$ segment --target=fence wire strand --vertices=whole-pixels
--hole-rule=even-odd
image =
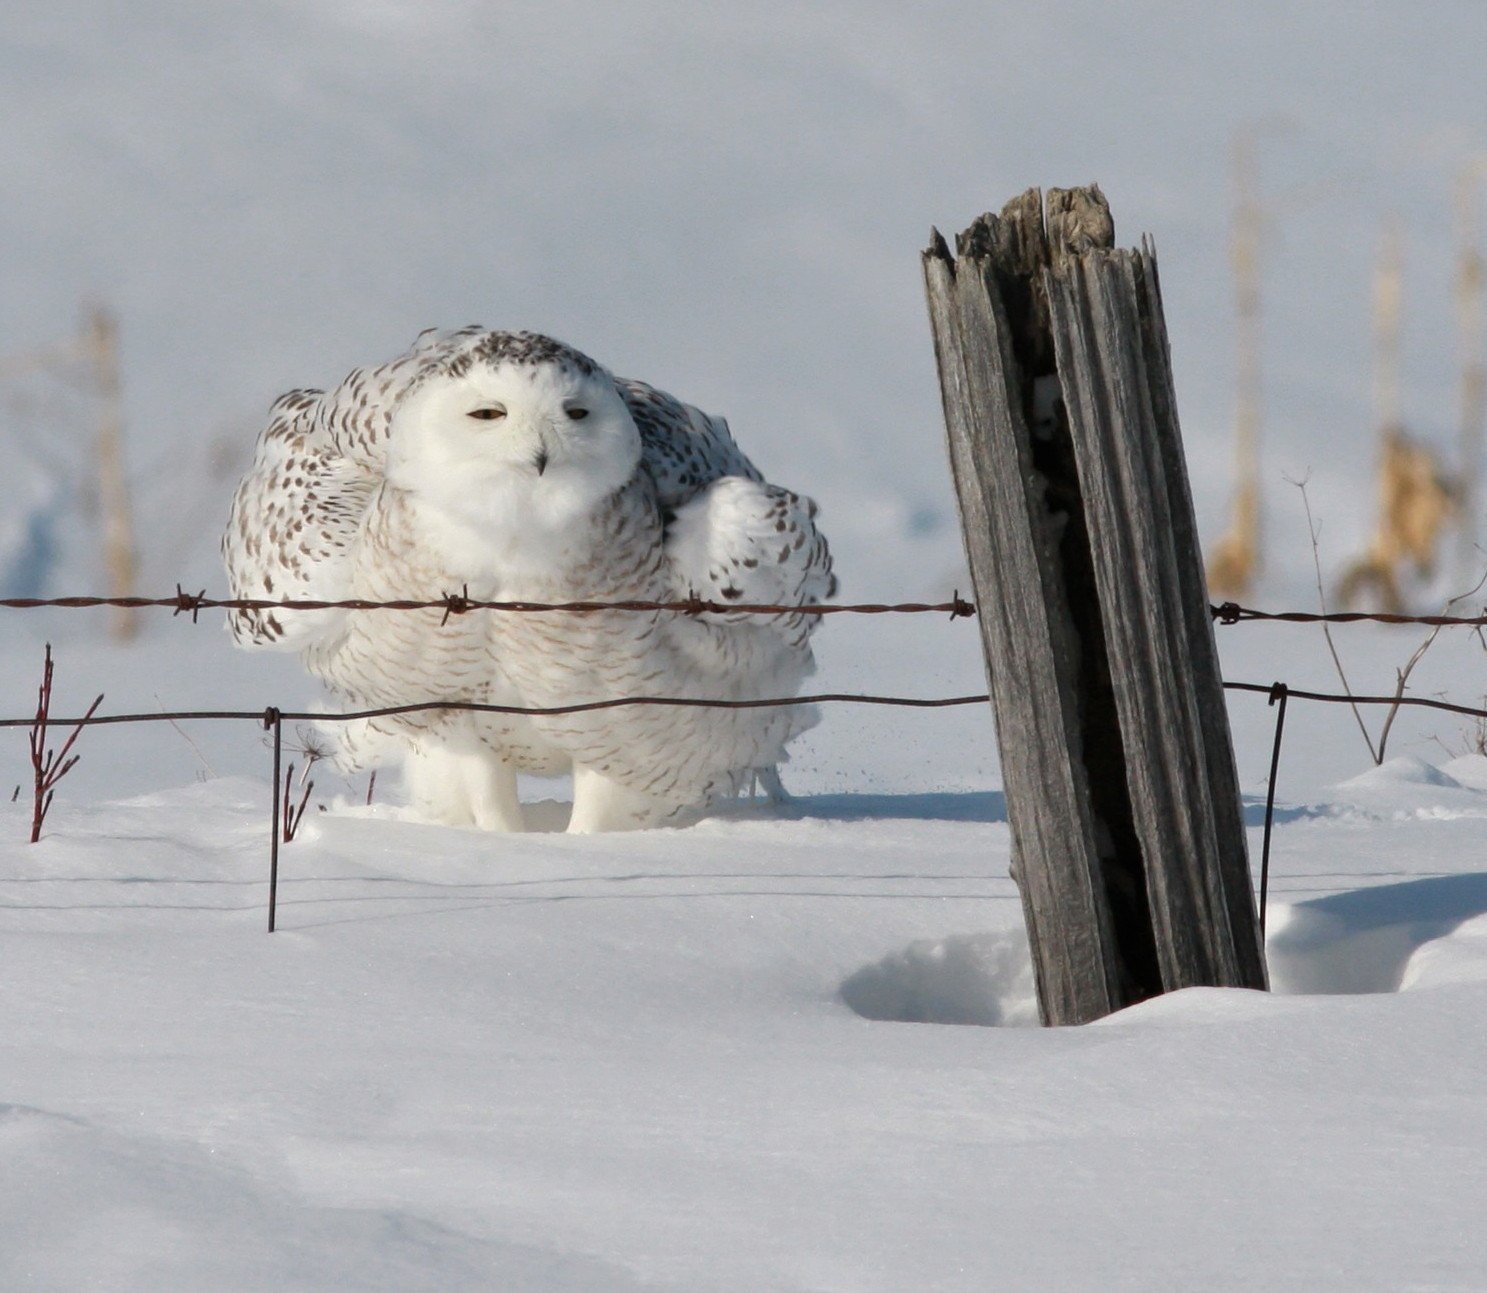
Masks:
[[[173,616],[189,615],[193,625],[203,610],[248,611],[384,610],[443,611],[443,620],[473,612],[585,614],[616,611],[705,615],[824,616],[940,613],[955,619],[976,617],[977,607],[955,592],[949,602],[776,605],[709,601],[692,594],[680,601],[641,600],[560,602],[494,601],[471,598],[467,587],[430,599],[312,599],[220,598],[186,591],[179,583],[170,597],[76,596],[45,598],[0,598],[0,610],[113,608],[170,610]],[[286,819],[280,781],[284,722],[345,723],[439,711],[540,717],[569,715],[630,706],[686,707],[739,710],[826,704],[847,704],[932,709],[988,704],[989,694],[929,698],[836,692],[784,697],[738,700],[659,696],[620,697],[555,706],[520,706],[447,699],[349,711],[286,711],[272,705],[260,710],[185,710],[97,715],[97,702],[79,719],[44,719],[48,725],[73,728],[69,744],[84,727],[160,722],[207,721],[251,721],[269,732],[273,751],[273,795],[271,828],[268,930],[276,930],[280,842],[292,840],[294,822]],[[1264,932],[1275,793],[1286,704],[1289,699],[1354,705],[1427,708],[1470,717],[1487,718],[1487,709],[1431,698],[1404,696],[1363,696],[1291,689],[1284,683],[1262,684],[1224,681],[1224,690],[1263,694],[1278,708],[1264,821],[1259,908],[1260,928]],[[1268,612],[1229,602],[1209,606],[1214,621],[1225,626],[1257,621],[1336,624],[1364,623],[1430,626],[1487,627],[1487,615],[1464,616],[1347,612]],[[0,719],[0,729],[28,728],[37,733],[39,717]]]
[[[840,703],[934,709],[989,703],[988,694],[926,698],[857,693],[819,693],[788,697],[736,700],[656,696],[622,697],[557,706],[538,707],[441,700],[353,711],[290,711],[272,707],[256,710],[183,710],[47,719],[52,726],[98,726],[118,724],[206,720],[272,722],[275,714],[282,721],[347,722],[436,711],[464,712],[524,716],[559,716],[631,706],[687,707],[737,710]],[[0,728],[30,727],[36,722],[33,717],[0,720]]]
[[[173,615],[189,615],[194,623],[202,610],[256,611],[377,610],[413,611],[442,610],[446,617],[482,610],[517,613],[563,613],[586,614],[608,611],[665,612],[695,616],[705,614],[823,616],[945,613],[953,619],[975,617],[976,607],[956,592],[945,602],[764,604],[709,600],[694,596],[679,600],[580,600],[563,602],[497,601],[469,597],[468,590],[426,599],[321,599],[222,598],[184,591],[178,584],[174,594],[162,597],[130,596],[71,596],[44,598],[18,597],[0,599],[0,609],[27,610],[49,608],[71,609],[108,608],[171,610]]]
[[[946,614],[952,619],[975,618],[978,607],[955,592],[947,602],[767,604],[715,601],[693,596],[679,600],[583,600],[548,602],[486,600],[471,597],[467,591],[442,593],[439,597],[379,600],[367,599],[226,598],[187,592],[178,584],[174,593],[166,596],[76,596],[0,598],[0,610],[120,608],[170,610],[173,616],[189,615],[195,623],[203,610],[250,611],[388,610],[399,611],[442,610],[446,617],[482,610],[509,613],[552,613],[589,614],[609,611],[658,612],[697,616],[705,614],[776,616],[799,615],[822,617],[837,615]],[[1384,612],[1336,612],[1268,611],[1228,602],[1209,605],[1213,621],[1226,626],[1249,622],[1412,625],[1430,627],[1487,627],[1487,613],[1471,616],[1435,614],[1418,615]]]
[[[1475,616],[1429,615],[1411,615],[1383,612],[1332,612],[1266,611],[1228,602],[1209,607],[1214,620],[1224,626],[1248,622],[1265,622],[1341,624],[1359,623],[1437,627],[1487,627],[1487,613]]]
[[[103,726],[138,723],[193,721],[250,721],[270,725],[275,714],[283,721],[341,723],[438,711],[484,713],[512,716],[561,716],[632,706],[647,706],[741,710],[827,704],[854,704],[867,706],[936,709],[988,704],[991,698],[987,693],[942,697],[912,697],[867,693],[815,693],[796,696],[737,700],[657,696],[621,697],[556,706],[520,706],[449,700],[437,700],[368,709],[345,711],[282,710],[275,707],[250,710],[184,710],[113,714],[90,714],[77,718],[48,718],[51,726]],[[1316,702],[1426,708],[1469,717],[1487,718],[1487,709],[1423,697],[1330,693],[1285,687],[1289,698]],[[1271,696],[1280,685],[1224,681],[1223,689]],[[35,716],[0,719],[0,729],[28,728],[35,724]]]

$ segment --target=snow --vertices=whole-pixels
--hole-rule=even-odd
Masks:
[[[266,935],[269,749],[251,721],[90,729],[34,847],[26,802],[0,793],[0,1290],[332,1290],[1477,1289],[1487,1285],[1480,1221],[1487,1002],[1487,756],[1472,720],[1404,710],[1375,768],[1348,708],[1291,699],[1282,754],[1268,917],[1271,994],[1189,990],[1074,1031],[1038,1029],[992,731],[985,711],[830,708],[784,772],[799,802],[784,816],[746,805],[686,831],[571,839],[554,831],[499,838],[405,821],[394,784],[347,784],[321,766],[301,836],[283,849],[278,934]],[[845,4],[727,7],[319,0],[240,5],[17,0],[0,51],[7,199],[0,211],[0,358],[66,338],[84,299],[102,299],[122,318],[127,432],[148,591],[221,586],[213,545],[236,471],[272,397],[395,353],[429,324],[537,327],[723,414],[769,473],[821,500],[848,598],[939,599],[966,583],[954,528],[917,255],[933,222],[950,231],[1030,184],[1103,183],[1124,243],[1156,236],[1194,493],[1207,538],[1226,523],[1232,416],[1227,147],[1234,128],[1261,119],[1260,178],[1274,218],[1265,252],[1267,606],[1314,606],[1301,498],[1281,478],[1306,474],[1328,573],[1359,548],[1370,523],[1369,260],[1388,209],[1408,236],[1403,399],[1407,418],[1441,447],[1454,418],[1449,188],[1487,106],[1482,5],[1445,0],[1417,23],[1372,0],[1198,8],[1154,0],[1132,7]],[[0,716],[30,713],[45,641],[55,644],[59,714],[105,693],[103,712],[305,705],[313,696],[293,660],[234,653],[215,624],[155,615],[130,649],[102,642],[103,612],[0,617]],[[8,591],[73,592],[88,573],[87,401],[41,381],[1,391],[0,576]],[[949,696],[984,690],[974,625],[921,616],[828,622],[820,636],[821,689]],[[1243,623],[1218,630],[1226,678],[1331,691],[1338,683],[1315,628]],[[1276,709],[1236,693],[1229,706],[1256,868]],[[1335,632],[1355,691],[1386,695],[1423,633],[1353,628]],[[1411,694],[1481,698],[1482,645],[1447,630],[1410,677]],[[0,790],[28,777],[24,732],[0,732]],[[562,825],[564,785],[533,782],[547,826]]]
[[[252,725],[199,724],[190,747],[169,725],[86,733],[39,845],[25,845],[26,803],[0,807],[0,918],[8,990],[0,1001],[0,1286],[21,1289],[780,1289],[1273,1287],[1346,1289],[1481,1286],[1487,1270],[1474,1213],[1487,1140],[1475,1076],[1487,1061],[1487,886],[1479,865],[1482,756],[1443,757],[1424,715],[1400,718],[1392,761],[1371,772],[1361,738],[1322,707],[1292,702],[1267,915],[1273,994],[1203,990],[1174,994],[1081,1030],[1039,1030],[986,714],[831,708],[786,772],[799,801],[784,817],[749,804],[690,829],[578,838],[549,831],[504,838],[406,821],[385,781],[373,806],[323,768],[300,836],[282,850],[278,934],[266,935],[268,752]],[[124,704],[161,688],[160,659],[171,661],[170,695],[230,694],[246,705],[299,701],[308,686],[273,658],[232,652],[216,626],[163,622],[127,651],[74,639],[57,647],[59,687],[81,697],[103,675]],[[821,643],[834,680],[974,691],[979,665],[973,627],[931,618],[827,625]],[[1233,703],[1255,865],[1273,711],[1247,695]],[[1293,629],[1221,628],[1230,676],[1252,672]],[[1413,638],[1345,639],[1363,681],[1413,649]],[[6,649],[6,703],[16,705],[40,664],[28,640]],[[1466,679],[1475,657],[1442,641],[1421,666]],[[19,779],[24,758],[16,736],[0,754]]]

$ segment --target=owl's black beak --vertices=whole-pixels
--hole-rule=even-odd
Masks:
[[[540,450],[537,454],[534,460],[534,465],[539,476],[543,474],[549,461],[549,457],[546,450]]]

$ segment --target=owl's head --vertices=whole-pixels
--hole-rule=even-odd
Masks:
[[[538,334],[494,332],[477,335],[451,357],[431,368],[405,396],[389,428],[388,480],[479,523],[488,518],[513,518],[537,512],[554,521],[589,509],[625,484],[636,470],[642,449],[638,429],[609,372],[574,349]]]

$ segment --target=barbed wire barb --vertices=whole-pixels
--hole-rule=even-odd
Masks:
[[[444,614],[440,623],[441,627],[446,625],[452,615],[464,615],[470,608],[471,604],[469,594],[468,583],[462,585],[460,594],[446,593],[444,599],[445,605]]]
[[[206,589],[202,589],[198,594],[186,594],[178,581],[176,587],[176,603],[172,618],[184,613],[190,613],[192,624],[199,623],[199,614],[206,598]]]

